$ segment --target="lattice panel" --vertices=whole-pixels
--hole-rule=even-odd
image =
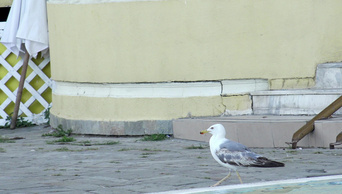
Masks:
[[[43,122],[44,119],[43,112],[51,106],[51,98],[52,82],[48,75],[43,71],[49,68],[49,58],[38,60],[30,59],[28,64],[29,66],[24,85],[24,89],[23,94],[22,101],[20,105],[19,116],[23,116],[28,120],[37,123]],[[23,64],[23,59],[13,65],[10,64],[9,59],[13,55],[9,50],[5,50],[0,57],[0,67],[3,73],[7,69],[7,74],[0,76],[1,80],[0,81],[0,126],[5,124],[5,120],[13,111],[14,104],[16,100],[16,96],[18,88],[18,84],[20,79],[21,68]],[[36,113],[37,110],[44,109],[40,113]],[[44,94],[46,100],[42,95]],[[13,91],[13,86],[15,88]]]

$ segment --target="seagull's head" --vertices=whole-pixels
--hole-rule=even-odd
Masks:
[[[200,134],[211,133],[212,135],[216,135],[225,137],[226,133],[224,126],[221,124],[216,124],[209,127],[209,128],[200,132]]]

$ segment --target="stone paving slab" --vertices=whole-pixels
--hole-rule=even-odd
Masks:
[[[163,141],[141,141],[142,137],[105,137],[83,136],[73,136],[77,141],[75,143],[90,142],[91,146],[71,145],[60,145],[50,144],[46,142],[58,139],[51,137],[42,137],[43,133],[47,133],[52,129],[42,126],[28,127],[14,130],[0,129],[0,137],[24,137],[25,139],[17,140],[13,143],[0,143],[0,193],[118,193],[144,193],[206,187],[212,185],[225,176],[228,171],[215,162],[211,156],[207,143],[194,141],[170,138]],[[244,183],[248,183],[297,178],[334,175],[342,174],[342,149],[331,150],[327,149],[263,149],[259,148],[252,150],[269,158],[285,163],[285,168],[238,168]],[[235,173],[226,181],[222,185],[240,184]],[[109,141],[120,143],[111,145],[103,145]],[[200,147],[204,149],[189,149],[189,147],[196,148]]]

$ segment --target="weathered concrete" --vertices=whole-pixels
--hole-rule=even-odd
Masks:
[[[133,121],[109,121],[87,120],[78,120],[62,118],[51,114],[50,116],[51,118],[50,122],[52,127],[56,128],[61,124],[64,128],[71,129],[77,134],[104,135],[109,135],[126,136],[124,135],[132,136],[136,135],[159,134],[173,134],[172,127],[172,120],[155,120]]]
[[[251,92],[253,104],[253,113],[256,114],[281,115],[313,115],[317,114],[339,97],[342,95],[342,63],[326,63],[324,64],[319,64],[316,71],[315,84],[311,89],[305,88],[306,89],[283,90],[268,90]],[[337,110],[336,114],[342,114],[341,110]]]
[[[317,66],[316,75],[316,83],[315,88],[323,88],[327,89],[332,88],[342,88],[342,63],[326,63],[324,64],[320,64]]]
[[[290,142],[294,133],[314,116],[285,116],[263,115],[248,115],[244,116],[218,117],[208,117],[188,119],[178,119],[173,121],[173,127],[174,137],[184,139],[202,141],[209,141],[209,136],[199,135],[198,130],[202,130],[207,128],[213,124],[220,123],[224,125],[227,132],[227,138],[241,143],[247,146],[264,148],[265,147],[272,148],[283,147],[287,148],[289,145],[285,142]],[[314,131],[306,136],[298,142],[298,146],[303,147],[314,147],[329,148],[329,144],[336,142],[336,137],[342,130],[342,116],[335,116],[335,117],[323,120],[318,120],[314,123],[315,127]]]
[[[42,137],[43,134],[48,132],[52,129],[41,126],[27,128],[21,128],[14,130],[0,129],[0,136],[5,137],[24,137],[25,139],[17,140],[13,143],[0,143],[0,173],[0,193],[51,193],[55,192],[62,193],[141,193],[207,187],[215,183],[227,174],[227,169],[223,168],[212,159],[206,143],[196,141],[182,140],[171,138],[163,141],[153,142],[141,141],[141,137],[129,138],[83,136],[73,136],[78,144],[87,141],[93,146],[47,144],[46,141],[51,141],[57,139],[52,137]],[[261,182],[265,181],[342,174],[342,149],[331,150],[327,149],[260,149],[252,149],[258,153],[275,160],[286,163],[284,168],[265,169],[261,168],[238,168],[244,183]],[[239,184],[239,181],[234,173],[231,178],[226,181],[221,185]],[[109,141],[118,141],[120,144],[110,145],[95,145],[95,143],[105,143]],[[205,149],[187,149],[192,146],[196,148],[200,146]]]
[[[303,89],[301,90],[279,90],[267,91],[255,92],[251,93],[252,97],[253,105],[253,113],[259,115],[313,115],[317,114],[342,95],[342,89]],[[341,110],[337,110],[336,114],[342,114]]]

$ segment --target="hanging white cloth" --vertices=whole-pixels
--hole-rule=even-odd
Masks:
[[[6,23],[1,41],[8,49],[18,56],[23,53],[24,53],[23,44],[25,45],[26,49],[30,56],[36,58],[38,53],[41,52],[44,57],[48,56],[49,39],[48,34],[48,26],[47,17],[46,0],[14,0]]]

